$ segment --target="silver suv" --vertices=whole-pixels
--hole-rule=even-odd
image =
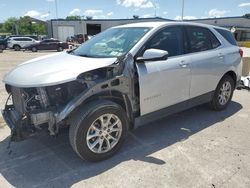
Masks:
[[[40,132],[44,128],[49,130],[50,135],[58,135],[61,125],[69,125],[69,140],[74,150],[81,158],[91,161],[98,161],[106,159],[115,153],[121,146],[127,134],[128,130],[161,117],[205,103],[209,103],[213,110],[224,110],[230,102],[234,91],[241,77],[242,61],[241,62],[242,52],[236,43],[231,33],[226,29],[207,25],[172,22],[155,22],[153,23],[140,23],[120,26],[109,29],[93,38],[76,49],[71,51],[40,57],[22,64],[7,74],[3,80],[6,85],[6,89],[10,96],[2,113],[5,120],[11,129],[11,136],[12,140],[18,141]]]
[[[8,48],[13,49],[16,51],[19,51],[25,47],[25,46],[33,44],[40,42],[33,39],[34,38],[26,37],[11,37],[8,41]]]

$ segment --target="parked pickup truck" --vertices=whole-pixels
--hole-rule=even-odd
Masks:
[[[69,125],[69,140],[74,150],[81,158],[91,161],[98,161],[106,159],[118,151],[127,135],[128,130],[170,114],[180,111],[208,102],[213,110],[223,110],[229,105],[234,91],[241,78],[242,60],[242,53],[230,31],[223,28],[208,25],[180,22],[155,22],[153,23],[139,23],[114,27],[97,35],[74,50],[37,58],[24,63],[18,66],[4,77],[4,81],[9,97],[2,113],[5,120],[11,129],[11,139],[17,141],[28,137],[43,128],[48,129],[50,135],[57,135],[62,125]]]

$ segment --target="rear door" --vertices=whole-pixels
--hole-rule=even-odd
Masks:
[[[14,41],[14,43],[18,45],[22,48],[25,44],[24,43],[24,38],[15,38]]]
[[[185,29],[189,40],[189,56],[191,59],[191,73],[192,75],[190,91],[190,98],[192,98],[203,95],[215,90],[219,80],[223,74],[225,70],[224,59],[224,55],[222,49],[222,44],[208,28],[206,28],[195,26],[186,26]]]
[[[23,47],[27,45],[33,44],[33,42],[34,44],[33,39],[29,38],[22,38],[22,43],[21,47]]]
[[[191,81],[190,69],[189,65],[190,61],[188,56],[185,55],[185,48],[184,35],[183,30],[181,26],[173,26],[171,27],[167,27],[160,31],[155,34],[145,45],[145,49],[159,49],[168,51],[170,57],[166,60],[141,63],[137,63],[137,68],[139,76],[140,94],[140,103],[141,115],[144,115],[187,100],[189,99],[190,79]]]

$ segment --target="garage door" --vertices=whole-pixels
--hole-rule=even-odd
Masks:
[[[67,38],[67,37],[72,36],[75,34],[74,31],[74,27],[70,26],[59,26],[58,29],[58,38],[60,41],[64,41],[65,42]]]

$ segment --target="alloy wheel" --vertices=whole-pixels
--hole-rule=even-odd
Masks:
[[[220,89],[219,93],[218,98],[220,105],[225,105],[229,100],[231,95],[232,89],[231,83],[228,81],[227,81],[223,83]]]
[[[122,123],[120,119],[114,114],[105,114],[103,115],[102,115],[93,122],[89,128],[87,134],[86,139],[88,148],[93,152],[98,154],[107,152],[114,148],[117,143],[119,142],[122,132]]]

